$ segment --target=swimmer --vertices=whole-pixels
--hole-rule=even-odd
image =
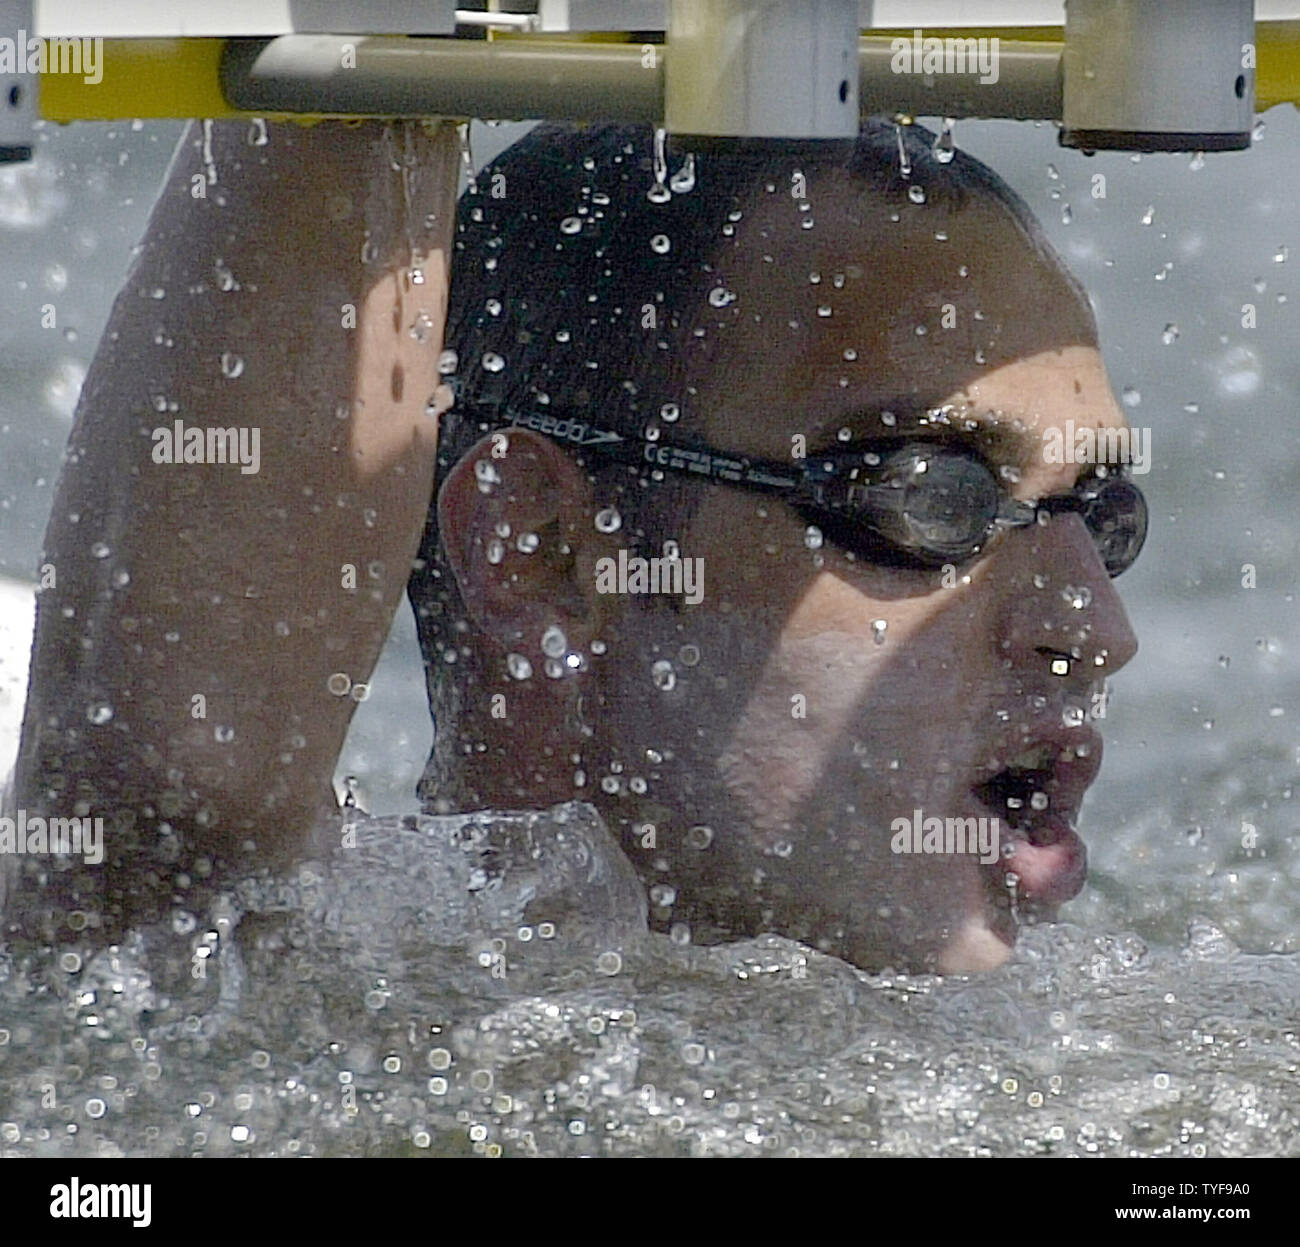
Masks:
[[[321,817],[350,705],[320,688],[332,672],[367,678],[407,566],[437,733],[419,795],[430,812],[592,801],[651,891],[653,922],[706,942],[774,931],[867,967],[975,972],[1004,962],[1021,924],[1051,917],[1085,880],[1077,809],[1101,762],[1101,739],[1085,710],[1137,645],[1112,581],[1140,549],[1146,510],[1121,465],[1049,462],[1041,447],[1052,430],[1125,427],[1103,367],[1090,304],[1018,197],[964,153],[942,162],[922,128],[903,128],[911,175],[901,175],[896,127],[869,121],[855,143],[732,146],[698,156],[693,187],[655,193],[649,128],[541,126],[506,151],[460,203],[447,333],[449,388],[435,375],[449,239],[446,132],[418,130],[426,193],[438,202],[423,285],[408,284],[399,231],[376,241],[369,336],[320,342],[322,318],[349,294],[348,217],[321,236],[277,209],[294,176],[322,183],[309,159],[283,159],[278,186],[220,125],[212,139],[236,178],[220,229],[164,209],[196,159],[184,146],[140,260],[86,387],[50,531],[71,552],[101,539],[113,554],[83,563],[59,594],[80,613],[64,624],[43,591],[18,796],[113,793],[139,852],[168,831],[235,861],[247,836],[268,859],[293,855],[293,835],[263,844],[268,821],[288,833]],[[193,422],[237,424],[230,381],[201,371],[231,330],[137,295],[156,281],[174,297],[238,243],[263,289],[244,298],[246,366],[263,424],[263,480],[229,468],[214,489],[104,478],[109,419],[153,423],[142,400],[160,393]],[[891,826],[928,818],[1002,821],[998,855],[894,852]],[[668,592],[609,591],[597,568],[668,555],[699,561],[699,602]],[[225,755],[183,717],[204,687],[224,688],[237,750]],[[363,566],[358,541],[383,568],[362,623],[333,580],[344,562]],[[311,130],[322,158],[338,162],[398,131],[370,125],[347,131],[350,150]],[[112,723],[90,722],[76,709],[117,693]],[[405,333],[420,304],[429,318],[417,350]],[[437,474],[425,402],[437,390]],[[188,535],[155,550],[147,529]],[[208,316],[228,314],[217,295],[200,297]],[[364,201],[359,155],[350,199]],[[147,346],[160,324],[174,349]]]

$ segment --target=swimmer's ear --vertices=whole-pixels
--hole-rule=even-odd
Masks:
[[[618,553],[609,535],[598,532],[593,524],[594,496],[586,471],[550,439],[525,428],[485,435],[451,470],[438,495],[439,538],[472,621],[503,645],[541,664],[541,633],[554,624],[562,629],[570,650],[585,650],[601,629],[601,598],[595,591],[595,567],[598,557]]]

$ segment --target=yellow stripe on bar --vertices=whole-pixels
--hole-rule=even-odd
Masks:
[[[225,40],[213,38],[180,38],[176,39],[104,39],[102,81],[91,85],[75,74],[43,74],[41,81],[41,114],[55,122],[117,120],[135,118],[219,118],[251,115],[228,106],[221,93],[218,70]],[[1300,21],[1265,21],[1257,23],[1256,109],[1261,112],[1281,103],[1300,105]],[[1062,43],[1060,27],[969,28],[926,29],[923,35],[941,37],[998,37],[1012,41]],[[495,38],[544,42],[558,37],[510,32]],[[912,37],[911,30],[872,30],[868,38]],[[304,122],[320,119],[328,114],[294,114],[285,118]]]

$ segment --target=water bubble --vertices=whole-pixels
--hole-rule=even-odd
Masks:
[[[676,675],[672,663],[666,660],[659,660],[652,664],[651,671],[652,680],[656,688],[664,692],[672,691],[676,685]]]
[[[603,533],[613,533],[621,527],[622,520],[620,514],[616,508],[609,506],[598,511],[594,518],[594,523],[597,530]]]

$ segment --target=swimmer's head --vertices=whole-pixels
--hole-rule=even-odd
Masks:
[[[648,883],[657,924],[687,924],[700,940],[775,930],[871,967],[982,969],[1005,959],[1018,923],[1050,912],[1081,887],[1085,855],[1071,825],[1101,753],[1088,713],[1104,678],[1130,658],[1136,645],[1084,516],[1075,510],[994,535],[973,559],[919,564],[859,526],[813,521],[806,508],[710,474],[609,460],[587,446],[613,432],[635,447],[671,444],[790,468],[861,456],[862,483],[908,447],[934,447],[983,464],[1008,503],[1067,493],[1105,467],[1047,461],[1044,434],[1124,425],[1101,364],[1092,310],[1019,199],[987,169],[961,154],[943,163],[924,129],[873,123],[854,144],[759,144],[703,156],[659,187],[649,129],[540,127],[496,161],[461,205],[447,336],[457,403],[441,434],[438,507],[412,584],[438,732],[421,795],[444,808],[593,800]],[[996,862],[959,844],[982,820],[1000,844]],[[673,553],[697,573],[697,603],[662,557]]]

